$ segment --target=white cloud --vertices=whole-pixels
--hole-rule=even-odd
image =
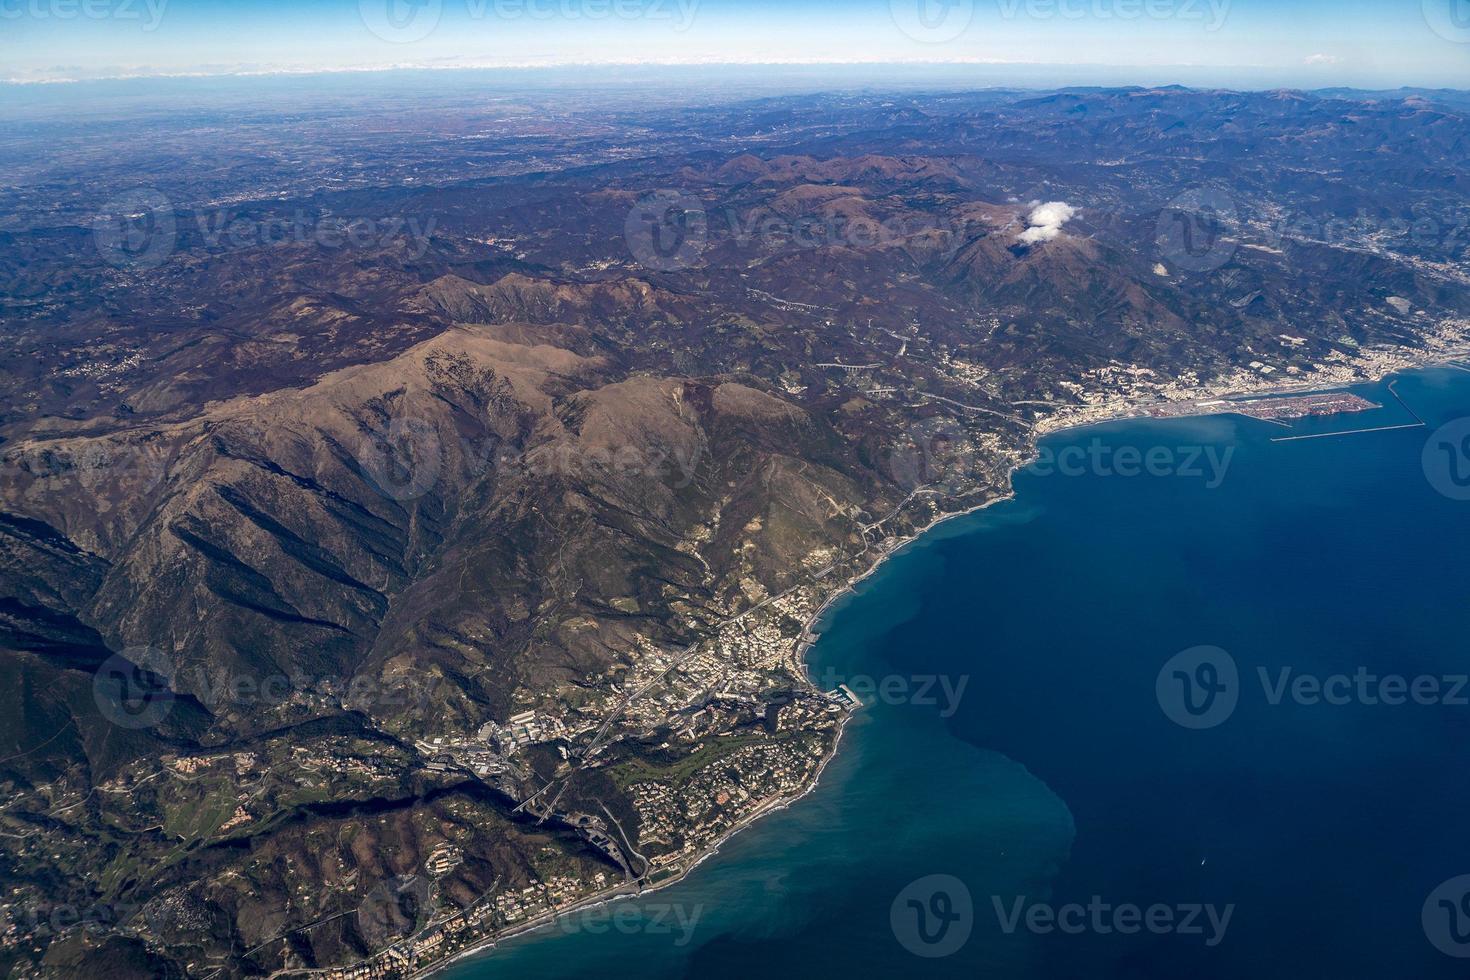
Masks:
[[[1060,234],[1062,226],[1077,214],[1078,209],[1064,202],[1049,202],[1037,205],[1025,218],[1029,227],[1018,236],[1019,242],[1029,245],[1052,240]]]
[[[1308,56],[1304,59],[1304,63],[1309,66],[1337,64],[1340,60],[1338,56],[1321,53],[1315,53]]]

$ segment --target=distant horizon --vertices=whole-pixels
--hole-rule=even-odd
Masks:
[[[594,66],[974,66],[988,68],[1047,66],[1062,71],[1136,74],[1142,80],[1172,69],[1188,70],[1225,87],[1452,87],[1470,80],[1470,23],[1461,0],[986,0],[344,0],[0,0],[0,79],[15,84],[146,78],[316,74],[400,70],[508,70]]]
[[[1365,92],[1432,91],[1470,94],[1470,77],[1461,85],[1412,82],[1355,83],[1262,78],[1258,81],[1190,78],[1192,74],[1213,76],[1223,73],[1267,72],[1258,66],[1139,66],[1099,63],[996,62],[992,61],[827,61],[731,60],[698,62],[582,61],[550,64],[390,65],[165,72],[40,79],[0,78],[0,87],[25,90],[58,90],[139,83],[167,83],[331,79],[347,76],[465,76],[500,73],[528,77],[598,69],[624,77],[577,78],[583,82],[639,84],[628,72],[725,71],[769,68],[814,72],[805,82],[877,90],[897,86],[941,86],[951,91],[1026,90],[1042,92],[1076,88],[1213,91],[1252,93],[1279,91],[1319,92],[1344,90]],[[779,91],[797,79],[756,77],[742,79],[759,83],[759,87]],[[840,77],[842,69],[887,69],[893,74]],[[985,74],[967,78],[958,73],[968,69],[981,69]],[[1055,75],[1049,78],[1034,77],[1038,71]],[[1002,78],[1010,72],[1022,77]]]

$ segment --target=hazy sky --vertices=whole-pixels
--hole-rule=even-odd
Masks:
[[[37,81],[145,74],[374,68],[393,66],[450,67],[642,62],[955,62],[1138,66],[1140,81],[1209,79],[1221,85],[1238,75],[1241,85],[1434,85],[1470,88],[1470,0],[0,0],[0,79]]]

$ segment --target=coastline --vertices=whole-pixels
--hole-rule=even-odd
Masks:
[[[619,900],[642,897],[680,883],[708,860],[716,855],[729,840],[762,818],[785,809],[804,798],[816,789],[827,766],[836,756],[852,714],[848,711],[838,723],[836,736],[829,751],[825,754],[808,784],[798,793],[790,796],[772,798],[733,825],[677,874],[663,881],[641,887],[631,886],[625,883],[587,897],[562,908],[545,913],[514,928],[489,937],[450,956],[405,975],[413,980],[429,977],[457,962],[488,954],[501,942],[517,938],[553,925],[560,918],[612,903]]]
[[[803,639],[799,654],[803,654],[821,638],[818,624],[834,603],[855,592],[855,587],[875,573],[890,558],[915,543],[940,524],[974,514],[1015,497],[1014,475],[1039,459],[1039,443],[1044,438],[1120,421],[1164,421],[1237,415],[1243,418],[1251,418],[1222,408],[1163,418],[1140,413],[1140,404],[1121,402],[1111,406],[1100,406],[1106,414],[1066,422],[1063,412],[1033,422],[1027,432],[1028,446],[1025,455],[1007,470],[1004,491],[976,505],[939,515],[880,554],[870,566],[828,597],[803,626]],[[1219,393],[1201,390],[1197,400],[1233,400],[1342,390],[1361,385],[1374,384],[1401,373],[1449,365],[1452,361],[1470,355],[1470,344],[1456,351],[1436,352],[1431,358],[1411,359],[1360,379],[1337,382],[1324,382],[1310,379],[1283,385],[1268,385]],[[1061,424],[1045,425],[1047,421],[1062,418]]]
[[[1027,446],[1023,455],[1007,469],[1003,491],[981,502],[955,511],[940,514],[878,554],[870,564],[827,597],[803,624],[794,660],[804,673],[800,680],[815,691],[806,656],[821,638],[820,623],[837,602],[856,593],[856,587],[880,570],[884,563],[948,521],[971,515],[1015,497],[1014,475],[1038,458],[1040,441],[1046,437],[1120,421],[1157,421],[1237,415],[1241,413],[1215,409],[1163,419],[1139,413],[1139,404],[1123,402],[1098,407],[1104,414],[1068,421],[1066,411],[1030,423],[1026,433]],[[483,940],[406,975],[417,980],[431,976],[460,961],[486,955],[499,944],[553,925],[560,918],[623,899],[651,894],[681,882],[718,852],[728,841],[764,817],[794,805],[816,789],[829,763],[836,757],[854,711],[846,711],[838,720],[835,738],[807,784],[795,795],[772,798],[736,823],[675,875],[655,884],[635,888],[626,883],[589,896]],[[1341,381],[1305,379],[1289,384],[1272,384],[1264,377],[1260,386],[1222,392],[1202,390],[1194,400],[1219,400],[1299,394],[1304,391],[1336,391],[1379,382],[1401,373],[1446,366],[1459,358],[1470,356],[1470,344],[1455,350],[1438,350],[1426,357],[1409,357],[1368,372],[1365,377]],[[1059,419],[1062,424],[1044,425],[1046,421]]]

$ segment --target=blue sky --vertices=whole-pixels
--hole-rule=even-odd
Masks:
[[[338,70],[395,67],[499,67],[588,63],[827,62],[947,62],[1136,67],[1137,81],[1256,85],[1440,85],[1470,88],[1470,0],[881,0],[228,0],[0,0],[0,79],[35,81],[155,74]]]

